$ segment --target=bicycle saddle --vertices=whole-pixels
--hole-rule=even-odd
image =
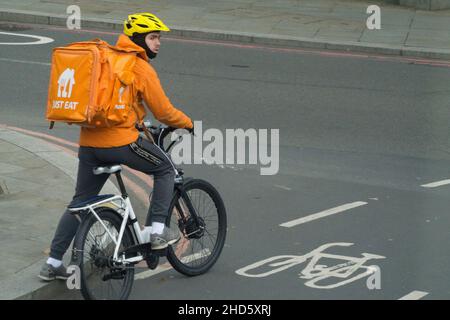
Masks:
[[[120,172],[122,169],[121,165],[113,165],[109,166],[94,167],[93,172],[95,175],[106,174],[104,173],[110,174],[117,173],[115,172]]]

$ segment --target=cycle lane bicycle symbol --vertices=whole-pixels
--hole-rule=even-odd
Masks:
[[[249,277],[255,277],[259,278],[266,277],[304,263],[310,259],[307,265],[299,274],[299,278],[307,280],[304,284],[309,287],[320,289],[331,289],[336,288],[369,276],[379,271],[378,267],[365,265],[366,262],[373,259],[385,259],[386,257],[379,255],[368,253],[362,253],[362,257],[354,257],[334,254],[323,252],[332,247],[348,247],[353,245],[353,243],[341,242],[335,242],[322,245],[314,250],[304,255],[282,255],[276,256],[262,260],[242,268],[235,271],[238,275]],[[318,263],[320,259],[332,259],[345,261],[331,266]],[[259,268],[263,269],[265,267],[271,270],[262,272],[257,272]],[[320,284],[328,280],[334,281],[330,284]]]

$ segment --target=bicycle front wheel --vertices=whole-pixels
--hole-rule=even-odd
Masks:
[[[91,214],[83,220],[76,237],[74,244],[74,248],[78,257],[78,265],[80,269],[81,283],[81,292],[84,298],[90,300],[122,300],[127,299],[131,291],[134,278],[134,266],[118,265],[112,261],[113,255],[116,245],[104,227],[105,226],[112,236],[117,240],[122,220],[119,214],[115,211],[109,208],[103,207],[95,210],[101,221],[97,220],[95,216]],[[133,243],[131,231],[126,227],[119,249],[119,252]]]
[[[226,210],[219,193],[213,186],[204,180],[197,179],[193,179],[185,182],[184,188],[186,195],[176,192],[169,209],[169,215],[167,223],[169,226],[178,225],[183,235],[180,241],[176,244],[168,247],[167,258],[174,269],[183,274],[189,276],[193,276],[205,273],[214,265],[219,257],[225,242],[227,227]],[[189,202],[195,210],[193,214],[189,209]]]

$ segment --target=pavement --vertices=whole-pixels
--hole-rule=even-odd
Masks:
[[[62,281],[45,282],[40,280],[37,275],[42,265],[47,259],[50,243],[61,215],[73,196],[78,162],[75,153],[57,145],[29,135],[7,126],[0,125],[0,223],[2,227],[0,231],[0,239],[2,246],[0,253],[0,299],[47,299],[67,290],[66,283]],[[117,189],[109,180],[101,192],[106,193],[116,193]],[[70,257],[67,253],[64,259],[65,263],[69,263]]]
[[[393,1],[335,0],[195,0],[163,0],[150,2],[143,0],[103,0],[99,1],[81,0],[24,0],[20,1],[0,0],[0,21],[6,21],[52,25],[67,26],[68,18],[75,11],[68,11],[68,7],[75,4],[81,9],[81,28],[109,29],[120,32],[127,14],[142,11],[151,11],[164,20],[172,29],[172,35],[193,38],[224,40],[271,45],[338,50],[443,59],[450,59],[450,10],[425,11],[392,4]],[[381,10],[381,30],[368,30],[367,20],[372,13],[367,14],[368,5],[378,5]]]

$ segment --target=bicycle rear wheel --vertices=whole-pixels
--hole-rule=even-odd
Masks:
[[[134,278],[134,267],[114,264],[112,259],[115,248],[115,244],[104,228],[94,215],[91,214],[83,220],[75,239],[74,246],[77,254],[81,252],[77,259],[77,263],[80,269],[81,283],[81,292],[84,298],[90,300],[99,300],[103,299],[120,300],[127,299],[131,291]],[[109,208],[96,208],[96,213],[115,239],[117,239],[119,233],[122,220],[117,212]],[[131,231],[126,227],[119,251],[119,252],[133,243]]]
[[[189,276],[193,276],[205,273],[214,265],[219,257],[225,242],[227,227],[226,210],[219,193],[213,186],[204,180],[196,179],[185,181],[184,190],[186,191],[187,197],[176,192],[169,209],[168,225],[178,225],[183,235],[181,239],[178,243],[168,247],[167,258],[174,269],[183,274]],[[197,216],[196,218],[188,208],[189,201],[194,208]]]

